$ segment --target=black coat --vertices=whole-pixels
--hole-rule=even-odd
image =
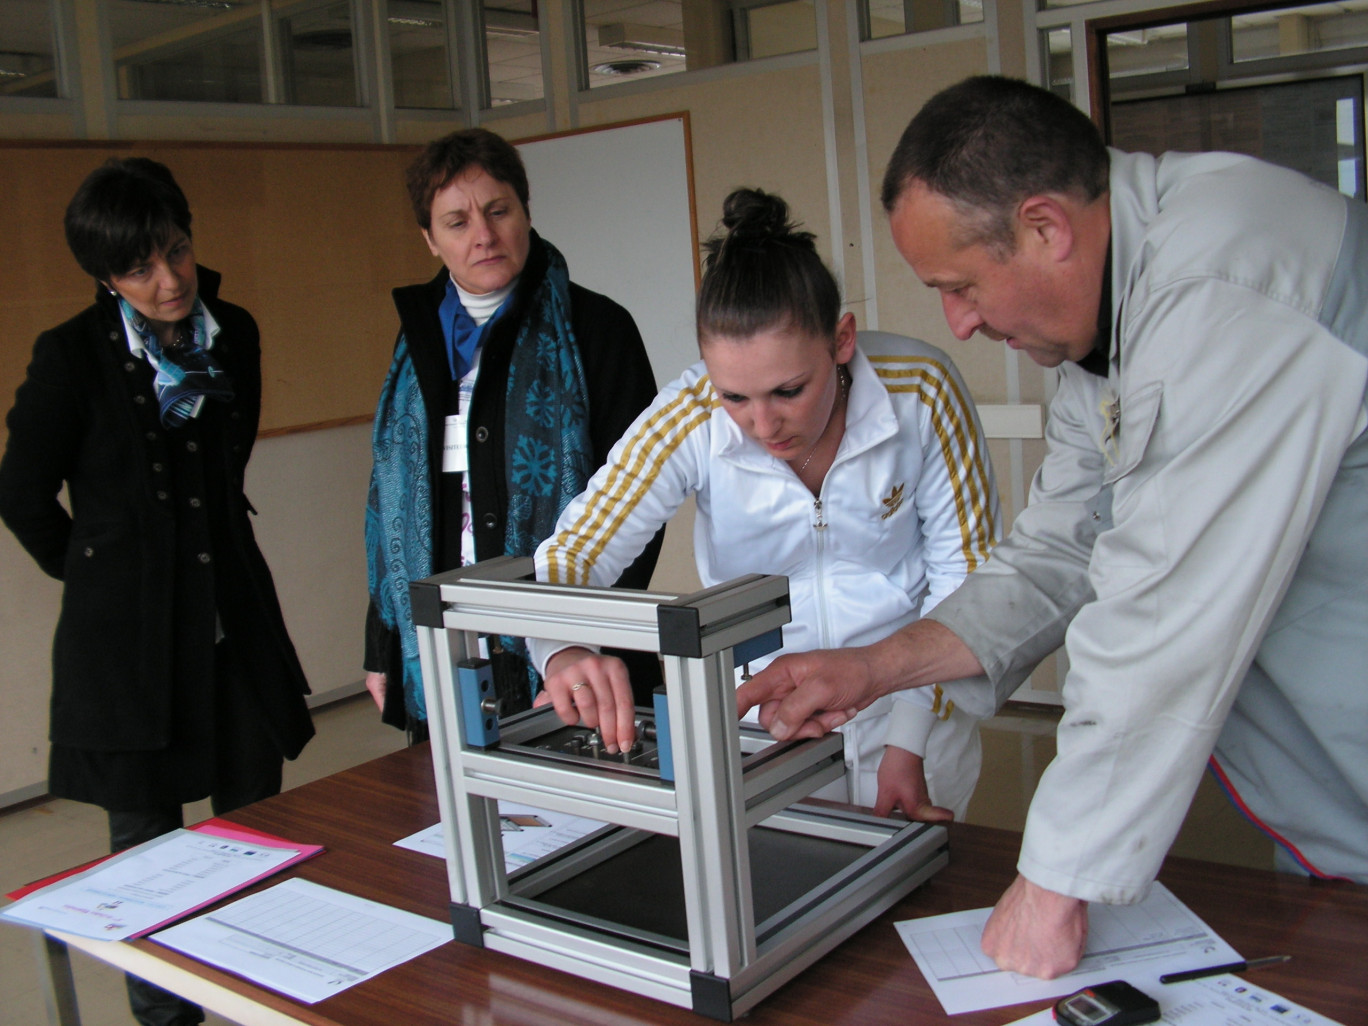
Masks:
[[[533,232],[529,255],[507,309],[491,327],[483,345],[468,421],[470,487],[476,555],[479,561],[504,555],[506,513],[509,506],[509,488],[504,460],[505,393],[513,348],[530,300],[545,277],[548,257],[539,237]],[[639,332],[629,312],[611,299],[570,282],[571,323],[585,373],[588,390],[589,426],[594,471],[606,461],[609,450],[656,395],[655,379]],[[434,567],[439,571],[460,566],[460,553],[454,544],[443,545],[444,498],[459,490],[459,482],[439,482],[446,415],[453,386],[439,314],[450,274],[444,267],[427,283],[392,290],[426,409],[428,424],[428,466],[436,537],[433,548]],[[365,669],[383,671],[396,686],[387,689],[384,721],[404,726],[402,656],[397,634],[386,630],[373,603],[367,618]],[[619,579],[617,586],[644,589],[649,585],[663,537],[663,530]],[[644,697],[661,681],[655,658],[632,652],[628,657],[634,681]],[[517,701],[500,681],[505,713],[517,711]],[[512,669],[500,675],[510,680],[518,674]]]
[[[257,325],[246,310],[216,299],[220,275],[200,267],[198,292],[221,328],[211,353],[233,382],[235,396],[230,402],[205,401],[202,413],[185,427],[167,430],[160,423],[151,365],[130,354],[116,300],[100,289],[95,304],[37,339],[26,379],[7,418],[9,438],[0,469],[0,517],[46,574],[65,582],[54,644],[50,738],[56,746],[100,752],[147,752],[168,748],[189,707],[212,702],[213,659],[215,614],[245,679],[252,681],[264,731],[285,758],[294,758],[314,732],[304,698],[308,687],[285,626],[269,570],[254,539],[243,481],[260,414],[260,355]],[[57,499],[67,485],[71,516]]]

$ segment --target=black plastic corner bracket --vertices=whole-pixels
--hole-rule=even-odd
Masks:
[[[661,604],[657,606],[659,649],[661,654],[686,658],[700,658],[702,654],[702,635],[699,609],[693,606]]]
[[[710,973],[702,973],[696,970],[691,970],[690,975],[692,1009],[695,1013],[723,1022],[733,1022],[732,1004],[729,981]]]
[[[431,580],[419,580],[409,585],[412,618],[415,625],[437,628],[444,627],[439,585]]]
[[[483,948],[483,929],[480,919],[480,910],[473,906],[452,902],[450,906],[450,917],[453,927],[454,939],[470,946]]]

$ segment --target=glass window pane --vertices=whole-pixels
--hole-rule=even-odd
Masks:
[[[1338,188],[1341,193],[1357,198],[1364,198],[1364,147],[1361,129],[1363,121],[1361,96],[1340,97],[1336,101],[1336,144],[1339,149],[1338,166]]]
[[[744,7],[739,13],[745,22],[745,32],[748,43],[747,56],[752,59],[813,50],[817,45],[815,12],[812,0],[789,0],[791,1]]]
[[[869,38],[874,39],[951,27],[962,24],[977,23],[983,20],[982,0],[867,0]]]
[[[1158,153],[1168,150],[1198,151],[1221,150],[1245,153],[1297,170],[1351,196],[1362,197],[1363,139],[1359,127],[1362,123],[1363,81],[1360,75],[1347,76],[1115,103],[1111,107],[1111,143],[1123,149]]]
[[[1112,32],[1107,35],[1108,68],[1111,80],[1187,69],[1189,65],[1189,53],[1186,22],[1170,25]]]
[[[1044,56],[1047,68],[1048,89],[1073,103],[1074,98],[1073,81],[1072,34],[1069,28],[1060,28],[1043,32]]]
[[[349,2],[332,2],[296,8],[277,20],[286,103],[301,105],[334,106],[359,106],[351,6]]]
[[[1231,17],[1233,58],[1236,62],[1368,46],[1368,10],[1358,3],[1300,6]]]
[[[262,103],[262,33],[260,3],[255,0],[224,0],[192,6],[147,2],[143,0],[116,0],[108,7],[119,99],[199,101],[230,103]]]
[[[445,5],[439,0],[389,0],[387,11],[388,30],[395,105],[401,108],[450,109],[454,107],[451,83],[453,64],[449,55]]]
[[[540,35],[536,0],[486,0],[483,4],[487,66],[492,106],[543,98],[544,92]]]
[[[910,31],[908,25],[909,19],[904,0],[866,0],[868,38],[877,39],[904,34]]]
[[[48,0],[6,0],[4,20],[0,24],[0,96],[58,97],[52,26]]]

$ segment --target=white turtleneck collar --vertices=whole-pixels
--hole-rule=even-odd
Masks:
[[[518,280],[516,276],[508,285],[501,289],[484,294],[472,294],[465,290],[452,278],[460,299],[465,310],[477,326],[483,326],[494,314],[516,286]]]

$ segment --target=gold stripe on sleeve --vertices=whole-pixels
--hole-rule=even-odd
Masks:
[[[988,475],[979,438],[967,399],[945,364],[929,357],[876,355],[868,358],[889,393],[913,393],[930,410],[933,427],[949,472],[962,538],[962,551],[970,572],[987,559],[996,530],[989,495]]]
[[[599,489],[587,496],[583,509],[572,523],[557,533],[547,552],[547,574],[552,582],[588,584],[590,571],[606,546],[654,482],[668,459],[692,432],[709,421],[717,401],[709,379],[705,376],[654,412],[624,443]]]

